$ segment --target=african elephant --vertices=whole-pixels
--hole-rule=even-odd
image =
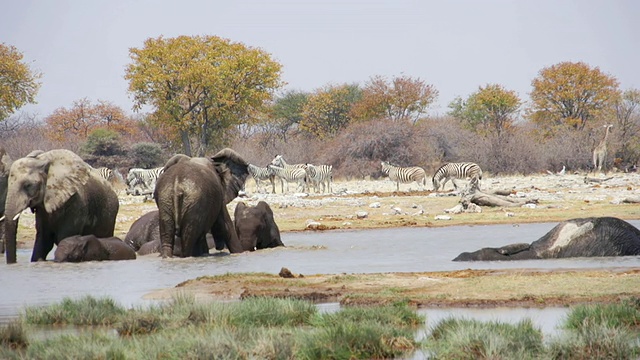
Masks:
[[[596,217],[592,218],[581,218],[568,220],[559,224],[539,239],[531,243],[517,243],[498,248],[483,248],[474,252],[463,252],[452,261],[483,261],[506,260],[543,259],[553,258],[619,256],[640,255],[640,230],[623,220],[612,217]]]
[[[154,210],[143,215],[132,224],[125,238],[125,242],[135,250],[140,255],[144,255],[160,252],[159,212],[158,210]],[[206,233],[206,238],[208,249],[215,248],[222,251],[225,247],[225,243],[216,244],[210,233]],[[179,250],[179,244],[176,244],[174,253]]]
[[[284,246],[281,240],[279,229],[275,222],[273,212],[268,204],[261,200],[256,206],[248,206],[243,202],[239,202],[236,206],[234,214],[234,221],[236,232],[244,250],[249,251],[280,246]]]
[[[46,152],[38,150],[13,162],[9,174],[5,213],[6,219],[6,249],[7,263],[16,263],[16,240],[18,221],[23,210],[30,208],[35,215],[36,236],[31,261],[45,260],[52,247],[68,236],[93,234],[98,237],[109,237],[113,236],[116,217],[119,206],[117,195],[107,181],[98,175],[77,155],[69,150],[59,149]]]
[[[4,216],[5,209],[5,205],[8,183],[9,171],[12,163],[10,158],[3,147],[0,147],[0,218]],[[4,246],[4,230],[5,220],[0,221],[0,252],[4,253],[5,249]]]
[[[226,205],[238,195],[248,175],[248,163],[233,150],[225,148],[210,158],[193,158],[180,154],[174,156],[165,164],[163,175],[159,177],[154,194],[159,211],[159,223],[162,258],[175,255],[181,257],[198,256],[209,252],[205,239],[205,234],[210,231],[217,244],[224,242],[231,253],[243,252]],[[181,244],[179,253],[175,248],[175,243]]]
[[[59,262],[103,261],[106,260],[132,260],[137,258],[134,250],[120,239],[116,237],[98,238],[94,235],[75,235],[63,239],[59,242],[54,253],[54,261]]]

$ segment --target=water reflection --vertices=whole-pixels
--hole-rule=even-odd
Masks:
[[[0,264],[0,323],[16,315],[21,307],[28,305],[43,305],[59,301],[66,297],[79,297],[83,295],[110,296],[126,307],[148,304],[143,295],[153,290],[170,287],[186,280],[205,275],[223,274],[229,272],[259,272],[278,273],[283,266],[296,273],[309,274],[438,271],[468,269],[539,268],[549,269],[573,268],[640,267],[640,257],[558,259],[554,260],[532,260],[512,262],[451,262],[461,252],[488,246],[502,246],[510,243],[535,241],[557,224],[542,224],[475,226],[462,226],[442,228],[404,228],[358,231],[335,231],[320,233],[283,233],[282,238],[287,247],[263,250],[258,252],[229,255],[222,254],[200,258],[162,260],[156,256],[145,256],[133,261],[78,263],[80,264],[29,263],[31,250],[18,251],[18,264],[10,265]],[[636,226],[640,226],[640,221],[630,221]]]

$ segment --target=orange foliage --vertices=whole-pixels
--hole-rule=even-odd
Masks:
[[[98,100],[97,104],[92,104],[87,98],[83,98],[74,102],[72,107],[68,109],[63,107],[57,109],[45,119],[48,129],[47,133],[50,139],[56,141],[71,140],[84,141],[91,132],[100,128],[104,128],[115,131],[122,135],[127,136],[133,134],[136,130],[136,122],[123,112],[121,108],[109,102]]]

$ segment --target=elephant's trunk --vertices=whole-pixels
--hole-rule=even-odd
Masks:
[[[18,196],[14,195],[10,192],[7,196],[6,207],[4,216],[5,228],[5,247],[7,264],[16,263],[16,240],[19,217],[22,212],[28,205],[28,199],[23,196]]]

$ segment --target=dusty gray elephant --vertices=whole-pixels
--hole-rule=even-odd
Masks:
[[[4,149],[4,147],[0,147],[0,217],[1,219],[4,215],[9,173],[12,162],[11,159]],[[5,252],[4,241],[4,237],[5,233],[4,229],[5,225],[5,220],[0,221],[0,252],[3,253]]]
[[[143,215],[132,224],[125,238],[125,242],[130,246],[140,255],[144,255],[160,252],[159,212],[158,210],[154,210]],[[207,233],[206,238],[208,249],[215,248],[222,251],[225,247],[224,241],[216,245],[211,233]],[[179,252],[179,244],[176,244],[175,250]]]
[[[158,180],[154,194],[159,211],[159,221],[162,257],[170,257],[174,255],[182,257],[199,256],[209,252],[205,239],[205,234],[210,231],[216,243],[224,243],[232,254],[243,251],[226,205],[238,195],[248,175],[248,163],[233,150],[226,148],[210,158],[192,158],[181,154],[173,156],[165,165],[163,174]],[[175,243],[181,243],[179,252],[175,251]]]
[[[452,261],[480,261],[539,259],[577,257],[594,257],[640,255],[640,230],[623,220],[612,217],[594,217],[567,220],[559,224],[539,239],[531,243],[517,243],[498,248],[483,248],[474,252],[463,252]]]
[[[117,237],[99,238],[93,235],[75,235],[61,240],[58,244],[54,253],[54,261],[59,262],[105,261],[106,260],[132,260],[137,258],[134,250]]]
[[[236,232],[244,250],[251,251],[280,246],[284,246],[281,240],[279,229],[274,219],[273,212],[268,204],[261,200],[256,206],[248,206],[243,202],[239,202],[236,206],[234,214],[234,221]]]
[[[58,149],[46,152],[36,151],[13,162],[9,176],[5,210],[6,250],[7,263],[16,263],[16,240],[18,221],[23,210],[30,208],[35,214],[36,237],[31,261],[45,260],[52,247],[64,238],[75,235],[93,235],[104,238],[113,236],[116,217],[119,206],[117,195],[107,181],[98,175],[78,155],[68,150]]]

